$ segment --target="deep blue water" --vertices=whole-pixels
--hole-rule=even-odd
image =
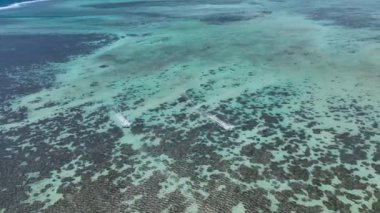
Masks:
[[[32,0],[1,0],[0,3],[0,7],[8,6],[12,4],[17,3],[23,2],[34,1]]]

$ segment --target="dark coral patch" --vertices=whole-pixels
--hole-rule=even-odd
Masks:
[[[68,61],[72,57],[89,53],[96,49],[116,40],[115,36],[104,34],[70,34],[66,35],[56,34],[40,34],[36,35],[0,35],[0,65],[0,102],[3,102],[9,98],[19,95],[29,94],[36,92],[45,87],[51,86],[57,73],[52,67],[43,67],[48,63],[60,63]]]

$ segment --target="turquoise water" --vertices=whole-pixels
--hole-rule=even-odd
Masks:
[[[38,2],[0,11],[0,212],[285,212],[380,212],[380,206],[380,17],[380,2],[373,0],[355,1],[351,0],[283,1],[220,0],[194,1],[81,1],[67,0]],[[114,112],[119,111],[132,125],[126,128]]]

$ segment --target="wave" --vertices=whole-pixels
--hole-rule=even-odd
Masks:
[[[50,1],[48,0],[33,0],[31,1],[27,1],[14,3],[4,6],[0,7],[0,10],[4,10],[13,9],[19,8],[25,6],[29,4],[31,4],[39,2]]]

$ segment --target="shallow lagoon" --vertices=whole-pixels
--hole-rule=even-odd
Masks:
[[[375,1],[315,1],[311,4],[296,0],[259,2],[246,0],[196,1],[68,1],[41,2],[10,10],[0,11],[0,101],[0,190],[0,212],[268,212],[378,212],[380,207],[380,72],[379,4]],[[110,108],[116,106],[132,123],[131,128],[124,128],[112,118]],[[212,115],[233,126],[233,130],[225,130],[206,115]]]

